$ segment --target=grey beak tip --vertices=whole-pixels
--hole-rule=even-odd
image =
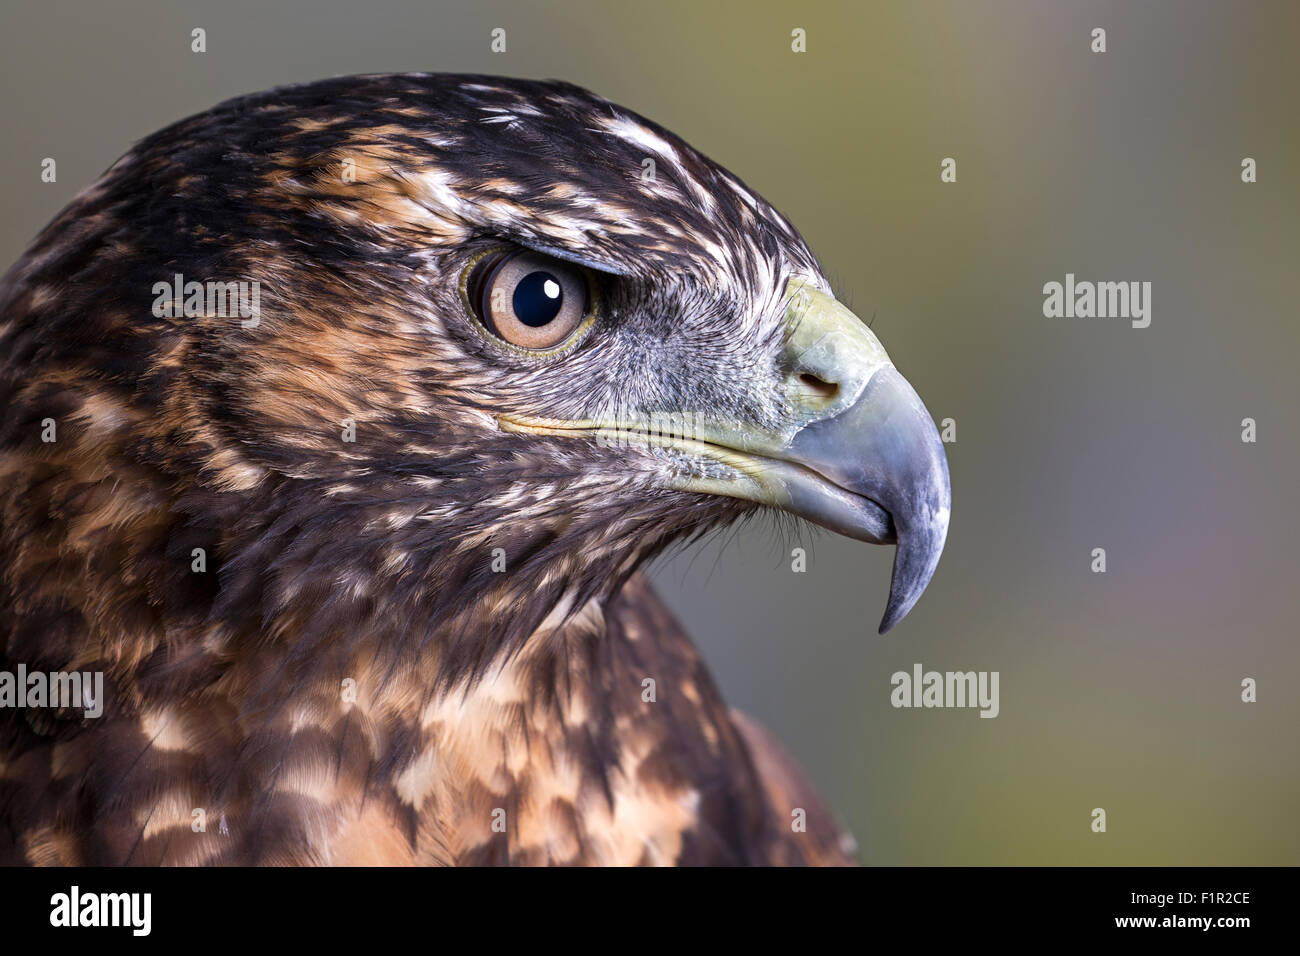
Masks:
[[[910,588],[898,588],[891,582],[889,599],[878,629],[879,635],[884,635],[894,628],[906,615],[910,610],[919,594],[909,595]],[[897,577],[897,569],[894,576]]]
[[[883,635],[891,630],[904,619],[919,598],[924,587],[907,586],[900,588],[891,586],[889,601],[879,626],[878,633]]]
[[[937,502],[938,508],[921,508],[922,515],[928,512],[928,518],[917,521],[920,515],[913,514],[899,532],[888,603],[878,631],[883,635],[904,619],[926,590],[938,566],[947,538],[950,497],[946,467],[936,477],[936,488],[941,490]]]

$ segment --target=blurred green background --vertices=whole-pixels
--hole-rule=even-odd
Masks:
[[[663,123],[746,180],[799,226],[842,295],[873,327],[936,418],[957,420],[957,442],[948,446],[955,502],[947,551],[927,595],[900,628],[876,637],[893,553],[811,530],[757,525],[656,563],[654,577],[704,649],[729,700],[761,719],[789,745],[875,864],[1300,864],[1300,723],[1296,495],[1299,222],[1300,4],[1167,2],[627,3],[65,3],[7,1],[0,16],[2,262],[6,269],[48,219],[141,136],[236,94],[337,74],[417,70],[473,71],[572,80]],[[893,710],[889,676],[918,662],[928,669],[1000,671],[1001,715],[990,721],[969,710]],[[1152,326],[1140,331],[1119,320],[1044,319],[1041,286],[1070,272],[1082,279],[1151,281]],[[808,573],[791,573],[789,550],[812,548]],[[1259,680],[1259,702],[1240,702],[1241,678]],[[507,28],[507,53],[489,52],[491,28]],[[40,183],[39,162],[57,158],[58,183]],[[1241,443],[1240,421],[1258,419],[1259,443]],[[190,53],[191,28],[206,28],[208,53]],[[1091,808],[1107,809],[1108,833],[1090,832]],[[1107,549],[1108,573],[1090,573],[1092,548]],[[957,183],[939,182],[942,158],[957,159]],[[1257,159],[1259,182],[1241,183],[1240,161]],[[1090,52],[1092,28],[1107,29],[1107,53]],[[807,30],[807,53],[790,52],[793,28]]]

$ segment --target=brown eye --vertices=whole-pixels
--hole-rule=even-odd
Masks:
[[[590,297],[587,277],[581,269],[537,253],[520,251],[489,256],[474,267],[467,290],[469,301],[483,325],[491,332],[512,345],[531,350],[549,349],[563,343],[587,317]]]

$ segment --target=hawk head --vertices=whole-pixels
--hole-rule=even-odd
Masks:
[[[932,576],[945,539],[951,498],[943,448],[925,408],[866,325],[840,303],[797,230],[737,178],[655,123],[570,84],[459,75],[379,75],[328,80],[240,98],[156,133],[131,150],[48,227],[1,290],[5,471],[20,483],[5,505],[6,600],[15,613],[10,657],[48,660],[63,639],[72,658],[145,658],[180,626],[195,638],[242,621],[259,642],[292,635],[298,656],[324,651],[333,635],[364,627],[390,649],[441,640],[451,669],[480,667],[505,643],[524,639],[553,608],[577,609],[667,544],[764,508],[779,508],[856,539],[898,545],[882,633],[908,613]],[[70,644],[86,629],[97,635],[94,651],[77,652]],[[58,424],[57,442],[34,441],[47,420]],[[190,573],[200,550],[217,573]]]

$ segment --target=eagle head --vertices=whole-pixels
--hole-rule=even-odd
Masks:
[[[861,541],[898,544],[883,633],[911,609],[936,568],[948,526],[950,494],[944,451],[929,414],[867,326],[835,299],[822,270],[793,225],[736,177],[657,124],[571,84],[461,75],[378,75],[327,80],[240,98],[155,133],[130,151],[49,226],[0,289],[4,458],[17,486],[4,508],[13,659],[146,658],[180,626],[194,639],[242,621],[253,645],[291,635],[298,657],[324,652],[336,634],[366,627],[387,648],[443,641],[447,660],[480,667],[504,642],[524,640],[555,607],[578,608],[664,546],[766,507],[784,510]],[[492,647],[469,620],[493,621],[501,639]],[[193,575],[190,557],[202,552],[216,574]],[[99,634],[92,653],[72,646],[85,629]],[[57,423],[57,441],[34,443],[45,421]],[[100,581],[103,599],[81,599]]]

